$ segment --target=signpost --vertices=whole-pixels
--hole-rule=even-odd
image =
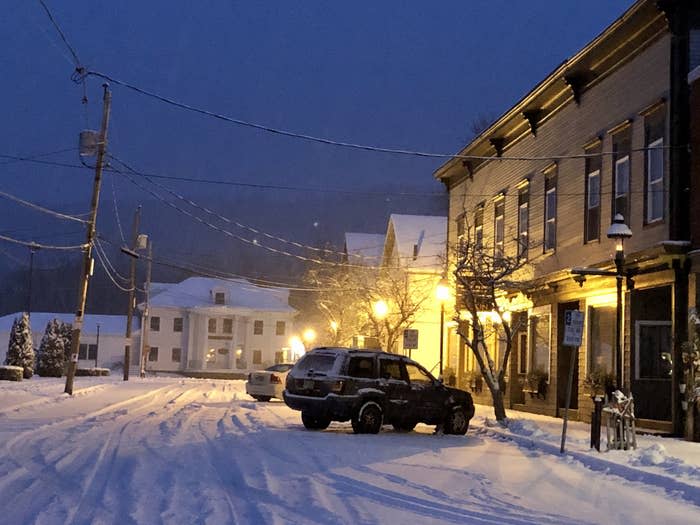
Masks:
[[[411,350],[418,348],[418,337],[419,333],[418,329],[405,329],[403,332],[403,346],[404,350],[408,350],[409,354],[409,358],[411,358]]]
[[[560,452],[564,454],[568,417],[568,411],[570,404],[574,368],[578,354],[578,349],[582,342],[582,338],[584,318],[584,313],[577,310],[567,310],[565,313],[564,334],[563,345],[572,347],[571,352],[565,407]]]

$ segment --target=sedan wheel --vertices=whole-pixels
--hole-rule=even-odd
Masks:
[[[469,426],[469,418],[466,409],[462,407],[455,407],[447,417],[444,426],[444,431],[446,434],[465,435]]]

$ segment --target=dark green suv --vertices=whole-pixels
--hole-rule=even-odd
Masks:
[[[321,347],[310,351],[289,371],[283,396],[285,402],[290,408],[301,411],[302,422],[307,429],[322,430],[328,427],[331,421],[351,421],[354,433],[378,433],[382,425],[390,424],[398,431],[411,431],[418,422],[440,426],[445,434],[466,434],[474,409],[473,400],[468,392],[445,386],[419,364],[406,357],[385,352],[347,348]]]

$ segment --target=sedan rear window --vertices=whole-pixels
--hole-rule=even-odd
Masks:
[[[291,364],[277,364],[269,367],[265,369],[266,371],[277,372],[286,372],[290,369],[291,369],[293,365]]]
[[[312,370],[315,372],[320,372],[327,373],[332,369],[336,359],[336,355],[320,354],[306,354],[296,365],[296,371],[305,372]]]

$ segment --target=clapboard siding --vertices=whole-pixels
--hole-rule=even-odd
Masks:
[[[604,235],[611,221],[612,157],[605,156],[602,163],[601,184],[601,222],[600,242],[584,244],[583,235],[585,180],[585,159],[565,159],[557,162],[557,187],[558,197],[557,220],[557,248],[554,254],[543,254],[545,170],[553,161],[519,161],[495,160],[482,165],[474,175],[473,180],[465,179],[452,187],[450,193],[450,219],[454,221],[464,211],[471,225],[475,206],[485,200],[484,221],[484,238],[487,245],[493,245],[494,206],[493,197],[505,188],[506,251],[514,255],[516,248],[518,194],[517,185],[525,178],[530,178],[530,256],[537,276],[545,275],[560,269],[593,264],[609,259],[614,246]],[[670,37],[664,35],[608,76],[600,80],[583,94],[580,106],[571,101],[540,125],[536,138],[529,134],[504,152],[505,157],[530,157],[578,155],[584,152],[583,147],[597,136],[601,138],[603,151],[612,151],[612,137],[606,132],[627,119],[631,119],[632,148],[644,147],[644,118],[639,113],[668,94],[669,86],[669,65]],[[668,238],[668,226],[666,222],[650,226],[644,226],[644,152],[631,153],[631,214],[625,219],[636,235],[625,245],[628,253],[642,250]],[[455,228],[451,228],[451,242],[456,240]],[[668,158],[665,164],[668,173]]]

